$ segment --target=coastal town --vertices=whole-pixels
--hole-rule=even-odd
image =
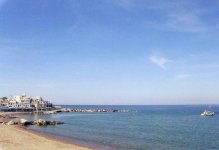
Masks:
[[[48,108],[52,108],[53,104],[51,102],[44,100],[42,97],[38,96],[34,97],[36,98],[32,98],[26,95],[27,94],[23,94],[19,96],[15,96],[11,98],[7,97],[4,97],[0,98],[0,111],[32,111],[43,110],[47,110]]]
[[[53,114],[63,112],[80,112],[84,113],[101,112],[128,112],[129,110],[108,109],[99,109],[81,108],[66,108],[61,106],[57,106],[47,100],[45,100],[41,97],[40,96],[36,96],[35,98],[30,97],[25,94],[23,94],[19,96],[15,96],[11,98],[5,97],[0,98],[0,111],[3,112],[31,112],[47,114]]]

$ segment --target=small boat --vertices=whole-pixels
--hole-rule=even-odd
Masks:
[[[200,114],[203,116],[214,116],[216,114],[212,111],[206,110],[202,113]]]

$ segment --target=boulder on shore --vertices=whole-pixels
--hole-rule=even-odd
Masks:
[[[23,125],[31,125],[32,123],[31,122],[27,120],[22,118],[21,120],[20,118],[20,124]]]
[[[12,120],[8,122],[7,125],[14,125],[16,123]]]
[[[42,119],[38,119],[36,122],[37,125],[39,126],[43,126],[47,125],[46,122],[46,120]]]
[[[53,120],[55,121],[48,121],[41,119],[39,119],[33,122],[33,124],[35,124],[39,126],[53,125],[62,124],[64,124],[64,122],[60,122]]]

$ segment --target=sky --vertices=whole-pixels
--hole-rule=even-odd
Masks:
[[[185,0],[181,1],[175,0],[27,0],[0,0],[0,96],[11,96],[25,93],[30,96],[40,96],[57,104],[104,104],[108,105],[131,104],[143,105],[170,104],[219,104],[219,98],[219,0],[210,1],[202,0]]]

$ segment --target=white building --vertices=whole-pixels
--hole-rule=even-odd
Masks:
[[[0,100],[0,107],[8,107],[8,98],[5,97],[4,100],[2,97]]]
[[[16,102],[16,106],[14,107],[19,108],[31,108],[31,98],[26,96],[24,93],[22,96],[14,96],[14,97],[11,101],[12,102]],[[10,101],[8,102],[10,103]]]
[[[43,100],[43,98],[39,96],[37,96],[34,100],[33,98],[32,105],[34,106],[38,106],[40,108],[45,108],[50,106],[50,103],[47,101]]]
[[[33,109],[46,109],[48,107],[52,107],[52,104],[47,101],[43,100],[43,98],[41,97],[37,97],[34,99],[33,99],[30,97],[26,96],[26,94],[24,94],[20,96],[15,96],[12,98],[7,98],[5,97],[0,99],[0,106],[1,110],[3,108],[22,110]]]

